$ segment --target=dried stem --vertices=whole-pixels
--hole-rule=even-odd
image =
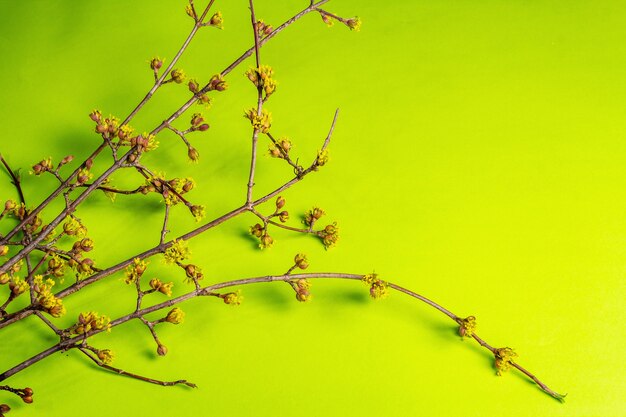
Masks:
[[[145,321],[144,316],[151,313],[167,308],[193,298],[201,296],[212,296],[218,290],[230,287],[272,282],[287,282],[298,279],[326,279],[363,280],[365,276],[360,274],[334,273],[307,273],[291,274],[287,273],[283,275],[272,275],[234,280],[210,285],[202,288],[197,288],[183,295],[146,308],[139,309],[112,321],[109,325],[113,328],[134,319]],[[18,372],[31,366],[48,356],[60,350],[66,350],[73,347],[77,347],[75,338],[62,341],[33,357],[0,374],[0,381],[4,380]],[[388,287],[425,303],[441,312],[458,324],[462,319],[439,304],[417,293],[395,284],[387,282]],[[533,380],[542,390],[558,400],[562,400],[564,396],[557,393],[549,388],[536,377],[516,363],[511,363],[514,367]],[[496,350],[475,334],[471,336],[482,346],[492,353]],[[93,330],[81,336],[84,340],[106,330]]]
[[[251,162],[250,167],[249,178],[247,186],[247,195],[246,202],[248,205],[252,202],[253,196],[254,179],[256,167],[258,141],[259,129],[254,126],[252,137]],[[257,70],[260,69],[260,43],[259,34],[257,28],[257,20],[255,14],[253,0],[249,0],[249,4],[252,28],[254,36],[254,46],[256,66]],[[257,103],[256,112],[257,116],[261,116],[264,101],[263,100],[263,87],[260,81],[257,86]]]
[[[183,385],[193,388],[198,388],[195,384],[185,380],[168,381],[164,381],[151,378],[128,372],[123,370],[104,363],[96,357],[88,350],[82,347],[77,348],[90,359],[99,366],[105,369],[115,373],[119,375],[126,376],[131,378],[158,385],[162,386],[166,386]]]
[[[0,153],[0,160],[6,169],[11,179],[11,182],[15,187],[18,193],[19,199],[22,204],[25,204],[25,200],[20,180],[19,175],[14,172],[10,167],[4,158]]]

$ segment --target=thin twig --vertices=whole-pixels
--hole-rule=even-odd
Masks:
[[[10,167],[7,162],[1,154],[0,155],[0,160],[6,169],[8,173],[11,178],[11,182],[15,187],[18,193],[19,197],[21,203],[25,205],[25,200],[19,177]]]
[[[77,348],[96,364],[101,367],[117,374],[150,383],[162,386],[166,386],[183,385],[193,388],[197,388],[197,385],[186,380],[166,381],[159,380],[143,376],[129,372],[123,370],[104,363],[96,357],[92,355],[89,351],[82,347]]]
[[[259,129],[254,126],[252,136],[251,162],[250,165],[249,178],[247,186],[247,193],[246,202],[248,205],[252,202],[253,196],[253,191],[256,166],[258,141]],[[254,38],[254,48],[256,65],[256,69],[260,70],[260,41],[257,26],[257,21],[255,15],[253,0],[249,0],[249,4],[251,21]],[[262,113],[263,103],[263,85],[259,80],[257,87],[257,101],[256,114],[260,117]]]

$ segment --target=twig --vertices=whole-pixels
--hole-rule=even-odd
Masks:
[[[91,354],[89,351],[82,347],[77,348],[96,364],[101,367],[117,374],[150,383],[162,386],[166,386],[183,385],[193,388],[197,388],[197,385],[186,380],[166,381],[159,380],[143,376],[122,370],[123,369],[118,368],[105,364],[100,360]]]
[[[18,193],[21,204],[25,204],[25,200],[19,177],[19,175],[16,175],[14,171],[10,167],[4,158],[0,153],[0,160],[6,169],[8,173],[11,178],[11,182],[15,187]],[[5,239],[9,239],[6,236]]]
[[[253,194],[254,180],[256,167],[258,140],[259,130],[257,127],[253,127],[251,151],[251,159],[248,184],[247,185],[247,193],[246,204],[250,204],[252,202]],[[254,48],[256,65],[256,69],[260,70],[260,43],[259,34],[257,28],[257,21],[255,15],[253,0],[249,0],[249,4],[251,21],[254,38]],[[264,101],[263,100],[263,86],[261,82],[258,82],[257,89],[257,103],[256,112],[257,116],[261,116]]]

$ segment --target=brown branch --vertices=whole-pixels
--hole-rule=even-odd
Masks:
[[[159,245],[164,245],[166,236],[169,231],[167,228],[169,219],[170,208],[169,204],[165,203],[165,209],[163,225],[162,227],[160,236]]]
[[[6,169],[11,179],[11,183],[14,185],[18,193],[19,198],[21,203],[25,205],[25,200],[19,176],[11,169],[4,157],[0,153],[0,160]]]
[[[186,380],[166,381],[159,380],[143,376],[122,370],[122,369],[111,366],[104,363],[96,357],[91,354],[88,350],[82,347],[77,348],[90,359],[99,366],[105,369],[115,373],[119,375],[126,376],[135,379],[154,384],[162,386],[166,386],[183,385],[193,388],[197,388],[197,385]]]
[[[259,129],[254,126],[252,136],[251,162],[250,165],[249,178],[247,186],[247,193],[246,202],[248,205],[252,202],[253,194],[254,181],[256,166],[258,141]],[[253,0],[249,0],[249,4],[251,21],[254,38],[254,47],[256,66],[258,71],[260,68],[260,43],[259,34],[257,28],[257,21],[255,15]],[[264,101],[263,100],[263,87],[261,82],[257,82],[257,105],[256,112],[257,116],[261,116]]]
[[[110,324],[111,329],[134,319],[146,320],[142,318],[147,314],[161,310],[199,296],[213,296],[217,290],[230,287],[271,282],[287,282],[298,279],[332,279],[363,280],[366,275],[339,273],[302,273],[296,274],[272,275],[234,280],[211,285],[191,291],[183,295],[143,309],[138,310],[114,320]],[[77,346],[74,339],[60,341],[60,342],[30,359],[19,364],[0,375],[0,381],[4,380],[18,372],[36,363],[40,360],[60,350],[65,350]],[[388,287],[425,303],[436,309],[450,318],[457,324],[461,323],[461,318],[439,304],[417,293],[395,284],[387,282]],[[550,389],[536,377],[516,363],[511,363],[514,367],[533,380],[542,390],[558,400],[562,400],[565,397]],[[475,334],[471,336],[482,346],[494,354],[496,350]],[[83,335],[84,341],[96,334],[106,331],[106,328],[101,330],[93,330]]]

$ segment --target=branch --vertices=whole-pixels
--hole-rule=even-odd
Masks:
[[[368,275],[340,273],[309,273],[289,274],[281,275],[271,275],[227,281],[196,289],[180,296],[146,308],[132,312],[110,322],[111,329],[134,319],[144,320],[145,315],[167,308],[193,298],[203,296],[215,296],[216,291],[225,288],[261,283],[274,282],[287,282],[299,279],[336,279],[365,281]],[[60,350],[66,350],[73,347],[77,347],[75,339],[67,339],[60,342],[30,359],[19,364],[0,375],[0,382],[36,363],[42,359]],[[461,318],[439,304],[417,293],[393,283],[377,280],[377,282],[425,303],[441,312],[458,324],[462,322]],[[555,392],[533,375],[516,363],[510,362],[514,367],[533,380],[542,390],[556,399],[561,400],[565,397]],[[496,350],[474,333],[471,337],[493,354]],[[108,329],[93,330],[82,335],[83,341]]]
[[[131,378],[158,385],[163,386],[185,385],[192,388],[197,388],[197,385],[188,381],[184,380],[168,381],[163,381],[143,376],[122,370],[122,369],[114,367],[104,363],[96,357],[92,355],[89,351],[82,347],[77,348],[90,359],[99,366],[105,369],[115,373],[119,375],[126,376]]]

